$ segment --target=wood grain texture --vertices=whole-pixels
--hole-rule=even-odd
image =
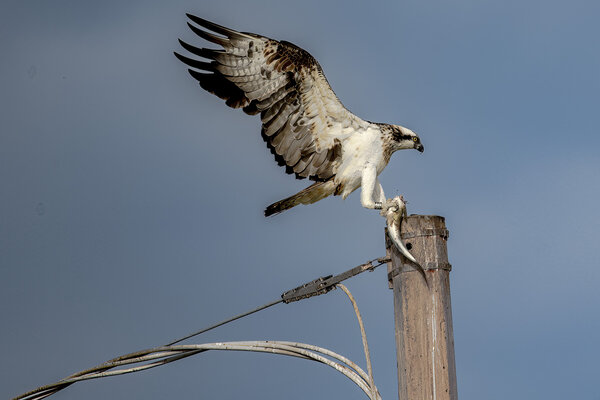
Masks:
[[[454,400],[458,398],[457,391],[449,278],[450,266],[448,259],[446,242],[448,235],[443,217],[435,216],[411,215],[402,222],[401,236],[404,243],[424,269],[427,281],[395,247],[386,235],[386,250],[392,261],[388,265],[388,275],[394,294],[395,331],[398,366],[398,388],[400,400],[430,399],[441,400]]]

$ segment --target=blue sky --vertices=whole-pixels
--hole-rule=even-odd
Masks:
[[[322,275],[337,273],[384,254],[383,218],[361,207],[357,192],[344,201],[336,197],[265,220],[263,207],[306,187],[277,166],[259,135],[259,120],[227,108],[220,100],[202,91],[171,53],[178,49],[177,38],[197,40],[185,25],[185,11],[233,28],[293,42],[317,57],[341,102],[363,119],[400,124],[420,133],[426,152],[397,152],[380,178],[388,196],[404,194],[410,213],[443,215],[450,231],[449,250],[458,388],[460,399],[600,399],[597,380],[600,260],[598,249],[600,178],[599,134],[600,54],[598,48],[600,4],[593,1],[422,1],[345,3],[321,1],[263,1],[77,2],[4,1],[0,7],[0,89],[0,183],[0,316],[4,361],[0,367],[0,393],[5,399],[130,351],[161,345],[226,317],[271,301],[284,291]],[[63,399],[210,397],[228,399],[243,396],[296,399],[365,396],[348,380],[326,367],[294,359],[244,353],[208,353],[144,373],[77,384],[53,397]],[[192,340],[196,343],[232,340],[294,340],[331,348],[364,366],[360,336],[350,304],[340,290],[324,296],[274,308]],[[397,396],[392,300],[383,269],[348,281],[365,320],[376,382],[385,400]]]

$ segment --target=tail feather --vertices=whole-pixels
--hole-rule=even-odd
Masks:
[[[292,196],[269,205],[265,210],[265,217],[280,213],[297,205],[302,204],[311,204],[324,198],[334,193],[336,187],[333,178],[324,182],[317,182]]]

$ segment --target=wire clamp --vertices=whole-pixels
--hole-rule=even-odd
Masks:
[[[330,275],[324,277],[320,277],[312,281],[285,292],[280,296],[286,304],[296,301],[302,300],[311,297],[316,296],[327,293],[335,287],[332,285],[328,284],[327,280],[333,277]]]
[[[316,279],[286,292],[281,295],[282,300],[287,304],[292,302],[327,293],[336,287],[337,284],[356,275],[366,271],[372,271],[379,266],[390,261],[390,258],[386,257],[381,257],[360,265],[334,276],[330,275]]]

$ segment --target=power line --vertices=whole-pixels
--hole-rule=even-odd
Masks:
[[[377,258],[355,267],[335,276],[331,275],[321,277],[297,287],[282,294],[280,299],[278,299],[254,309],[227,319],[208,327],[171,342],[166,346],[170,346],[234,321],[270,307],[282,302],[289,303],[324,294],[335,288],[335,285],[343,281],[366,271],[372,271],[379,266],[391,261],[389,257]]]
[[[319,362],[329,366],[343,374],[359,386],[371,400],[381,400],[378,390],[374,385],[370,376],[353,362],[345,357],[327,349],[303,343],[278,341],[243,341],[167,346],[162,346],[125,355],[63,379],[55,383],[41,387],[16,397],[12,400],[39,400],[49,396],[77,382],[137,372],[153,368],[197,354],[211,350],[224,351],[249,351],[291,356]],[[140,363],[144,364],[127,368],[121,367]],[[120,367],[120,369],[109,371],[111,369]]]
[[[246,312],[227,319],[171,342],[165,346],[133,353],[113,359],[90,369],[79,372],[51,385],[46,385],[16,397],[13,399],[41,399],[49,396],[65,388],[78,381],[134,372],[158,366],[190,356],[208,350],[249,350],[238,343],[226,343],[183,346],[172,346],[175,344],[283,302],[286,304],[327,293],[333,289],[341,282],[366,271],[372,271],[379,266],[391,261],[389,257],[381,257],[367,262],[334,276],[330,275],[321,277],[285,292],[278,299]],[[360,386],[371,399],[381,398],[373,383],[367,346],[361,319],[352,297],[345,289],[355,308],[363,336],[368,362],[369,376],[349,360],[328,350],[309,345],[297,343],[296,345],[305,350],[292,350],[288,342],[247,342],[253,351],[273,352],[277,354],[292,355],[325,363],[342,372]],[[317,354],[308,352],[307,348],[335,358],[350,366],[353,371],[344,372],[347,366],[342,366],[328,360]],[[158,360],[145,365],[124,370],[108,371],[119,366],[152,360]],[[362,380],[355,379],[356,372],[362,376]]]
[[[192,337],[199,335],[208,331],[236,320],[242,318],[280,303],[284,301],[283,299],[279,299],[249,311],[230,318],[213,325],[209,327],[203,329],[167,344],[167,346],[171,346],[175,344],[183,341]]]

